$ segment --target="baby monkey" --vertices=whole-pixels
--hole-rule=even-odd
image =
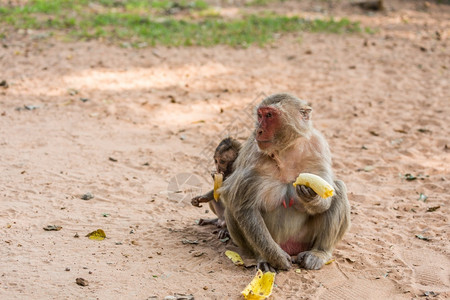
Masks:
[[[215,174],[219,173],[223,175],[223,181],[233,173],[233,164],[237,157],[241,148],[241,144],[235,139],[229,137],[222,140],[217,147],[214,154],[214,160],[216,168],[216,172],[212,173],[213,179]],[[212,190],[207,193],[193,198],[192,197],[191,204],[198,207],[203,207],[199,204],[209,202],[210,209],[216,214],[217,218],[211,219],[200,219],[198,225],[202,226],[210,224],[215,225],[219,228],[218,233],[218,237],[222,239],[229,236],[224,216],[225,208],[221,199],[214,200],[214,190]]]

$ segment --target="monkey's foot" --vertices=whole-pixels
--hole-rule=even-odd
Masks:
[[[217,226],[219,219],[217,218],[213,219],[199,219],[198,224],[200,226],[211,225],[215,225]]]
[[[258,262],[257,267],[257,269],[261,270],[263,273],[268,272],[274,272],[275,274],[276,270],[267,262]]]
[[[231,238],[229,232],[227,228],[221,228],[223,229],[219,229],[212,232],[218,234],[218,238],[220,239]]]
[[[321,269],[324,264],[325,260],[321,258],[316,255],[311,251],[306,251],[298,254],[297,259],[295,262],[299,264],[299,266],[305,269],[309,269],[316,270]]]

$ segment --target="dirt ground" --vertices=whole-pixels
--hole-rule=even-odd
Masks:
[[[234,266],[223,253],[231,245],[218,240],[211,227],[199,227],[194,220],[214,216],[206,208],[191,207],[190,198],[211,188],[212,149],[228,133],[244,141],[252,127],[252,107],[265,96],[277,92],[289,92],[312,102],[314,125],[324,133],[331,147],[336,176],[347,183],[352,211],[352,226],[334,252],[334,262],[317,271],[291,270],[276,275],[272,299],[445,299],[450,297],[450,244],[449,240],[450,188],[450,96],[449,5],[420,1],[392,1],[386,12],[368,14],[354,7],[314,7],[292,1],[271,8],[305,16],[343,15],[379,30],[374,34],[335,35],[327,34],[282,35],[272,46],[238,49],[222,46],[210,48],[161,48],[127,49],[97,41],[68,43],[52,39],[40,39],[37,32],[21,32],[7,37],[0,48],[0,81],[6,80],[8,87],[0,87],[0,299],[154,299],[161,299],[174,293],[191,294],[197,299],[239,299],[240,292],[254,276],[255,269]],[[99,228],[106,232],[107,240],[91,241],[84,235]],[[62,225],[61,231],[43,231],[46,225]],[[74,282],[79,277],[86,279],[90,285],[83,287]],[[95,196],[90,200],[81,200],[80,196],[89,191]],[[404,174],[413,174],[417,180],[406,180]]]

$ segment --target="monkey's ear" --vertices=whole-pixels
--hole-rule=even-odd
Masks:
[[[300,109],[300,112],[304,120],[308,120],[310,119],[311,111],[312,113],[312,108],[309,106],[305,106]]]

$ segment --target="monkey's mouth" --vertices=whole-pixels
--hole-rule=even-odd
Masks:
[[[259,139],[256,140],[259,148],[263,150],[267,148],[272,144],[272,140],[257,140]]]
[[[214,171],[211,172],[211,175],[214,180],[214,176],[217,174],[222,174],[224,177],[224,172],[223,171],[219,171],[219,172],[214,170]]]

